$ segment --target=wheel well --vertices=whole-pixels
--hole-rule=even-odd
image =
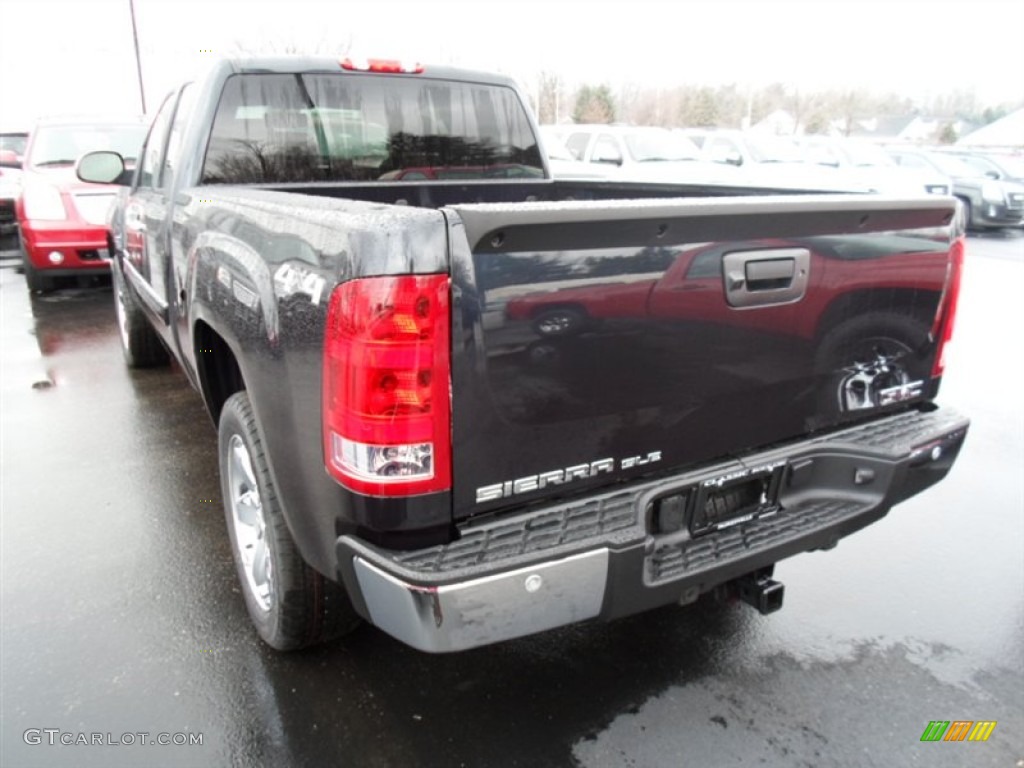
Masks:
[[[245,382],[233,352],[227,342],[206,323],[200,321],[195,325],[194,336],[196,366],[202,393],[209,413],[215,425],[219,422],[220,414],[224,404],[231,395],[246,388]]]
[[[934,318],[940,296],[939,292],[931,292],[913,289],[890,288],[892,289],[874,289],[866,291],[858,291],[843,295],[832,302],[822,316],[817,326],[817,335],[820,339],[835,326],[849,318],[882,311],[910,316],[930,326]],[[934,294],[934,304],[923,299],[926,293]]]

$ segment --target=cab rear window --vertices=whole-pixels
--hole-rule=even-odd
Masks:
[[[280,183],[318,181],[373,181],[452,180],[543,177],[543,168],[539,148],[519,98],[512,89],[501,86],[383,75],[356,76],[341,74],[245,74],[229,77],[222,94],[210,136],[202,176],[202,183]]]

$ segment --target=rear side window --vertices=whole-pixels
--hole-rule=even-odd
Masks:
[[[566,146],[578,161],[585,159],[586,150],[590,140],[590,135],[586,133],[573,133],[565,142]]]
[[[600,135],[596,141],[591,157],[591,162],[611,162],[621,164],[623,159],[622,154],[614,138],[608,135]]]
[[[741,157],[738,147],[729,139],[722,137],[713,137],[705,142],[705,153],[712,161],[722,163],[729,162],[730,158]]]
[[[520,101],[512,89],[499,86],[381,75],[356,76],[339,73],[310,75],[256,74],[235,75],[227,80],[215,118],[202,173],[202,183],[277,183],[319,181],[370,181],[447,180],[543,177],[543,167],[538,145]]]
[[[165,188],[169,188],[179,168],[184,132],[194,107],[195,97],[195,87],[191,84],[187,84],[181,92],[168,139],[168,144],[164,160],[162,175],[162,183]]]
[[[159,176],[167,133],[174,108],[174,98],[170,96],[165,100],[152,124],[146,141],[141,160],[138,186],[142,188],[159,187]]]

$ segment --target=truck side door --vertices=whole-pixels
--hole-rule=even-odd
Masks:
[[[167,201],[165,214],[168,220],[168,262],[166,270],[169,291],[170,317],[172,331],[187,367],[191,366],[191,332],[187,310],[186,279],[187,254],[191,243],[191,236],[184,224],[183,206],[188,202],[181,194],[184,180],[179,178],[184,169],[185,133],[194,109],[196,88],[190,83],[182,87],[169,132],[166,149],[162,162],[161,187]]]
[[[125,225],[126,278],[132,283],[149,314],[159,321],[158,325],[161,335],[165,335],[168,315],[166,267],[167,261],[167,202],[161,183],[163,160],[171,120],[177,99],[177,94],[172,94],[163,103],[152,124],[141,154],[139,168],[125,208]]]

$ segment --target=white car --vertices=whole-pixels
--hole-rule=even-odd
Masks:
[[[565,145],[558,126],[540,126],[539,130],[547,160],[553,179],[606,179],[610,177],[610,173],[607,168],[597,164],[585,163],[575,158]]]
[[[899,195],[917,195],[922,193],[942,195],[952,194],[952,181],[948,176],[930,168],[917,168],[901,167],[879,146],[861,141],[815,136],[809,136],[801,140],[808,162],[834,169],[882,194]]]
[[[806,162],[803,150],[790,136],[779,136],[752,131],[716,130],[705,137],[702,146],[703,156],[707,161],[736,170],[747,184],[760,187],[795,188],[817,190],[868,192],[873,190],[862,179],[851,175],[837,174],[834,170]]]
[[[565,145],[577,161],[602,168],[608,179],[664,183],[736,183],[736,174],[704,161],[699,148],[688,137],[661,127],[599,124],[578,124],[566,126],[542,126],[542,131],[559,131]]]

